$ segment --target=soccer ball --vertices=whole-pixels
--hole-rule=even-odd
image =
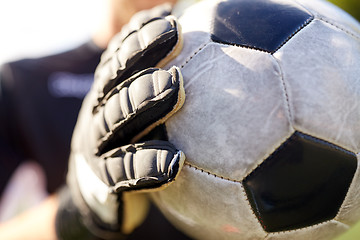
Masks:
[[[181,54],[168,65],[180,67],[184,78],[186,101],[182,109],[165,124],[169,140],[186,154],[187,158],[179,178],[165,190],[151,194],[152,199],[173,224],[193,238],[204,239],[329,239],[343,232],[360,219],[360,184],[358,162],[360,147],[360,24],[344,12],[326,1],[318,0],[210,0],[201,2],[187,9],[179,19],[183,29],[184,47]]]

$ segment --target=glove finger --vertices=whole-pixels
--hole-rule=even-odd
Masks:
[[[158,125],[163,123],[172,115],[181,108],[185,100],[185,95],[181,73],[179,68],[173,67],[168,71],[157,69],[147,69],[137,74],[125,81],[107,95],[103,100],[94,113],[92,128],[92,137],[96,142],[93,146],[97,147],[97,155],[100,155],[110,150],[120,146],[135,142]]]
[[[157,140],[153,140],[142,143],[132,144],[120,147],[104,154],[89,161],[90,167],[84,167],[85,162],[76,167],[81,171],[77,178],[85,177],[80,181],[87,182],[101,182],[103,190],[95,190],[99,193],[106,195],[110,192],[117,193],[124,191],[156,190],[164,187],[175,179],[178,175],[182,167],[185,160],[185,155],[181,151],[176,149],[172,144],[167,141]],[[92,192],[91,186],[87,186],[88,192]],[[101,195],[97,194],[98,199],[102,199]],[[78,164],[82,162],[77,159]],[[85,174],[87,170],[90,174]],[[99,184],[91,184],[94,186]]]
[[[96,215],[100,219],[109,226],[115,227],[122,225],[122,232],[129,232],[133,229],[134,221],[137,222],[144,218],[144,198],[140,197],[137,202],[134,202],[134,196],[140,196],[130,193],[136,193],[142,191],[151,191],[160,190],[175,180],[181,170],[185,160],[185,156],[181,151],[176,149],[172,144],[166,141],[154,140],[147,142],[125,146],[114,150],[99,157],[95,157],[87,161],[82,154],[78,154],[72,155],[72,160],[69,169],[71,173],[68,178],[68,182],[73,182],[72,186],[79,189],[74,192],[82,192],[78,199],[83,199]],[[124,208],[124,216],[117,210]],[[123,203],[117,200],[123,195]],[[139,201],[143,202],[138,206],[134,208],[134,204],[139,204]],[[130,220],[129,217],[138,219]],[[122,218],[127,218],[123,222]]]
[[[176,149],[172,144],[166,141],[153,140],[148,142],[125,146],[112,151],[103,156],[105,160],[104,163],[104,171],[107,182],[112,188],[113,191],[117,193],[124,191],[145,191],[158,190],[165,187],[177,177],[182,167],[185,160],[185,156],[181,151]]]
[[[98,93],[98,102],[101,102],[102,99],[112,88],[139,71],[151,67],[158,66],[162,66],[169,61],[179,53],[182,47],[182,40],[179,26],[174,16],[169,16],[164,18],[152,18],[138,29],[131,31],[126,37],[120,36],[116,37],[116,43],[111,44],[111,48],[106,51],[95,73],[95,88]]]
[[[171,3],[165,3],[150,9],[138,12],[130,19],[129,23],[123,26],[121,31],[111,40],[106,50],[102,56],[102,59],[105,60],[111,58],[111,56],[119,47],[124,39],[133,32],[137,31],[144,25],[152,19],[160,18],[164,18],[167,16],[171,15],[172,7]]]
[[[160,18],[164,18],[171,14],[172,9],[172,5],[168,3],[163,4],[148,10],[144,10],[136,13],[130,20],[129,23],[123,26],[121,32],[120,32],[114,36],[108,45],[107,50],[103,53],[101,62],[105,62],[112,57],[113,53],[117,50],[126,37],[132,33],[137,31],[144,25],[152,19]]]

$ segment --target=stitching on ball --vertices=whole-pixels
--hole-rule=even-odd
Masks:
[[[187,65],[192,59],[194,57],[203,49],[209,44],[212,42],[210,41],[208,42],[207,42],[202,45],[191,55],[190,56],[188,59],[186,59],[185,63],[181,64],[180,69],[181,67],[181,69],[185,67],[185,65]]]
[[[324,17],[319,17],[319,20],[323,21],[329,24],[346,33],[354,37],[359,40],[360,40],[360,36],[356,35],[355,33],[350,31],[351,30],[345,29],[345,28],[338,25],[334,22],[333,22],[328,19],[322,18]]]
[[[186,166],[197,171],[199,171],[208,175],[210,175],[216,178],[220,178],[222,180],[231,181],[229,182],[237,183],[241,184],[241,193],[245,199],[247,201],[245,201],[249,208],[255,219],[258,220],[258,219],[254,211],[254,210],[250,204],[249,200],[245,191],[244,188],[242,181],[232,179],[224,177],[203,169],[188,162],[186,162],[185,161],[184,166]],[[262,229],[264,229],[259,221],[256,221]],[[265,230],[266,235],[264,238],[265,240],[268,235],[269,235]]]
[[[350,192],[353,187],[353,185],[356,181],[356,173],[359,169],[359,167],[357,167],[356,171],[353,177],[352,182],[349,187],[342,204],[341,203],[341,207],[338,210],[336,216],[334,217],[334,221],[335,220],[348,226],[350,226],[344,223],[337,219],[341,216],[340,215],[344,215],[344,210],[346,213],[346,208],[347,208],[349,204],[346,205],[345,203],[347,199],[352,198],[350,197],[349,196]],[[359,154],[356,154],[357,159],[359,159]],[[351,209],[348,209],[348,211],[351,211]],[[359,161],[358,162],[359,164]]]
[[[270,151],[267,151],[268,154],[267,155],[265,158],[259,160],[255,166],[247,172],[246,173],[244,179],[248,178],[251,175],[255,174],[255,170],[259,168],[265,161],[269,156],[270,156],[277,150],[282,146],[283,146],[286,141],[293,135],[296,130],[297,129],[293,129],[293,130],[289,132],[289,133],[278,145],[273,147]],[[261,168],[260,171],[263,171]]]
[[[269,237],[275,235],[277,235],[296,232],[306,230],[304,229],[308,229],[311,230],[316,228],[322,225],[324,225],[328,223],[335,222],[343,224],[343,223],[340,222],[336,220],[332,219],[330,220],[328,220],[317,224],[313,224],[315,225],[305,227],[292,230],[282,231],[276,232],[272,232],[268,234]],[[344,225],[346,225],[345,223]]]
[[[315,19],[323,21],[337,28],[342,31],[347,32],[345,33],[349,34],[358,39],[360,39],[360,36],[353,32],[338,25],[334,22],[329,20],[330,19],[326,19],[318,13],[314,12],[316,13],[314,14],[313,12],[315,11],[313,11],[309,9],[305,6],[297,1],[296,0],[297,4],[298,4],[308,11],[312,13],[315,17]]]
[[[220,179],[229,181],[237,183],[242,183],[242,181],[232,179],[222,176],[216,174],[206,170],[194,165],[189,163],[190,162],[186,162],[185,161],[184,166],[187,166],[194,169],[198,171],[200,171],[207,174],[217,178],[221,178]]]
[[[268,232],[266,232],[266,226],[262,219],[262,217],[259,211],[258,212],[258,208],[255,209],[251,206],[250,201],[247,194],[246,195],[245,189],[242,183],[241,182],[242,188],[241,186],[241,191],[243,195],[243,197],[247,200],[244,202],[246,202],[250,210],[254,217],[257,221],[254,221],[259,224],[259,227],[264,230],[265,233],[267,233],[264,239],[266,239],[268,235]],[[259,217],[258,217],[255,212],[256,210],[259,215]]]
[[[291,111],[291,107],[289,95],[288,93],[283,70],[279,61],[272,55],[273,58],[279,69],[280,73],[280,80],[282,85],[282,89],[285,97],[286,106],[288,114],[288,118],[291,129],[293,129],[293,116]]]
[[[260,48],[258,48],[254,46],[249,46],[237,44],[226,43],[218,42],[214,42],[212,43],[218,44],[220,45],[230,47],[228,46],[243,48],[243,49],[247,49],[260,52],[269,54],[273,54],[271,52],[264,50]]]
[[[309,17],[301,26],[300,26],[286,39],[281,43],[281,45],[274,51],[270,53],[273,54],[275,53],[280,49],[292,38],[303,29],[307,26],[314,20],[314,16]]]
[[[260,228],[264,229],[265,231],[265,233],[267,233],[263,226],[265,226],[265,225],[260,223],[261,219],[259,220],[254,211],[254,210],[250,204],[249,200],[245,191],[244,188],[242,181],[232,179],[224,177],[203,169],[199,167],[189,163],[190,162],[185,162],[184,165],[195,170],[200,171],[203,173],[210,175],[216,178],[220,178],[222,180],[231,181],[229,182],[237,183],[241,184],[241,192],[246,201],[245,201],[249,208],[255,219],[260,221],[255,221],[259,224]],[[264,239],[269,235],[267,234]]]

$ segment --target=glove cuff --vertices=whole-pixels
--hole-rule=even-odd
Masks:
[[[62,240],[69,240],[73,239],[84,240],[94,240],[99,239],[90,233],[83,223],[81,215],[78,209],[75,205],[72,199],[69,188],[65,186],[58,192],[59,201],[59,205],[56,216],[55,221],[55,227],[57,239]]]
[[[68,190],[68,194],[71,201],[71,203],[66,203],[70,205],[72,204],[78,213],[79,219],[80,224],[86,228],[88,232],[97,237],[99,237],[94,239],[115,240],[119,240],[123,239],[127,236],[121,232],[121,222],[114,225],[110,225],[103,222],[89,207],[81,195],[77,180],[76,179],[76,175],[73,171],[75,170],[71,163],[75,161],[70,161],[68,178],[67,180],[70,187]],[[121,216],[123,213],[117,213]],[[68,224],[69,228],[73,227]],[[120,210],[123,208],[119,208],[119,212]]]

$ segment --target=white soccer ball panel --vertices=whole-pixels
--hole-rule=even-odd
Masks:
[[[360,116],[360,63],[359,24],[345,13],[325,1],[317,0],[297,0],[316,18],[297,32],[274,54],[244,47],[216,43],[211,40],[211,30],[215,5],[221,1],[205,1],[188,9],[180,20],[184,35],[184,48],[179,57],[175,58],[166,68],[174,65],[181,68],[185,84],[186,100],[182,109],[167,121],[166,127],[169,140],[187,155],[185,165],[177,180],[163,191],[152,194],[156,204],[174,225],[196,239],[328,239],[348,229],[348,226],[360,219],[360,192],[359,166],[346,198],[335,220],[330,220],[337,212],[342,200],[334,208],[334,215],[319,223],[313,223],[297,230],[273,233],[265,231],[256,215],[262,215],[254,209],[254,200],[248,199],[244,191],[246,180],[251,172],[266,172],[266,167],[259,166],[280,146],[286,148],[282,143],[293,143],[287,139],[296,131],[328,141],[330,148],[335,144],[356,153],[360,152],[360,127],[358,123]],[[289,3],[285,0],[276,0],[274,4]],[[245,1],[251,5],[252,1]]]
[[[357,170],[354,177],[351,185],[344,201],[341,208],[340,209],[338,214],[335,219],[343,223],[350,225],[352,225],[358,222],[360,218],[360,200],[359,202],[360,196],[360,165],[358,164]],[[359,158],[359,153],[357,156],[358,160]]]
[[[157,205],[173,224],[193,238],[198,239],[211,239],[215,240],[222,239],[264,239],[266,235],[250,207],[241,183],[219,178],[212,174],[207,173],[188,165],[185,165],[178,179],[169,187],[162,191],[158,192],[152,193],[152,197]]]
[[[302,5],[309,11],[318,19],[322,19],[327,22],[336,24],[345,30],[359,34],[360,34],[360,26],[359,22],[346,12],[325,0],[295,0]]]
[[[210,2],[208,1],[203,1],[197,4],[192,7],[186,9],[179,20],[180,25],[182,30],[183,36],[182,36],[184,41],[182,50],[180,55],[175,58],[172,63],[167,65],[167,69],[173,65],[181,66],[191,59],[192,56],[208,43],[211,42],[211,36],[210,32],[212,23],[211,21],[213,14],[213,10],[214,6],[220,1],[215,0]],[[197,14],[201,13],[201,18],[197,18],[196,20],[188,16],[196,16]]]
[[[306,228],[296,230],[292,231],[269,234],[269,236],[264,240],[287,240],[291,239],[302,240],[312,240],[333,239],[341,233],[344,232],[350,228],[345,224],[333,220],[327,222]]]
[[[280,72],[276,62],[269,54],[258,51],[214,43],[211,43],[204,48],[187,64],[181,69],[183,74],[186,96],[186,101],[182,109],[166,123],[169,140],[185,152],[188,162],[206,170],[210,170],[217,175],[236,180],[241,180],[274,151],[292,132],[289,125],[288,111]]]
[[[318,137],[338,145],[353,152],[359,152],[360,148],[360,126],[359,122],[360,116],[360,47],[359,40],[328,23],[319,20],[315,20],[303,29],[274,55],[279,61],[284,75],[284,79],[289,98],[294,127],[298,130],[313,136]]]

